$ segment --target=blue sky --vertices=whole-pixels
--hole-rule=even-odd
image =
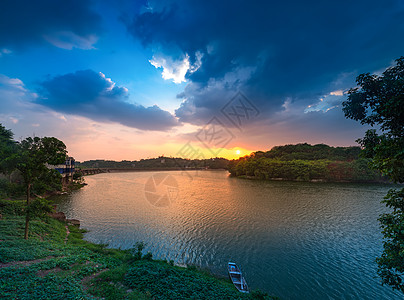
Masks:
[[[189,141],[206,156],[232,156],[238,149],[243,156],[250,151],[268,149],[275,145],[303,142],[337,145],[355,145],[355,140],[363,135],[365,128],[343,116],[341,105],[349,88],[355,86],[355,77],[362,72],[381,72],[404,54],[404,2],[399,0],[373,1],[187,1],[89,1],[85,0],[61,1],[42,0],[36,1],[4,0],[0,13],[0,122],[15,133],[17,139],[32,135],[58,137],[66,143],[70,154],[81,160],[94,158],[117,159],[137,159],[165,154],[176,156]],[[222,110],[240,92],[259,113],[244,119],[242,126],[237,126]],[[213,125],[212,117],[233,137],[223,144],[201,141],[199,131]]]

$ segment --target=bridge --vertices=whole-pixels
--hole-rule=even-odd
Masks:
[[[105,173],[110,172],[109,169],[93,168],[84,169],[80,169],[76,168],[76,173],[79,173],[83,175],[83,176],[88,175],[92,175],[101,173]]]
[[[176,167],[174,168],[82,168],[84,169],[76,168],[75,171],[76,173],[80,173],[84,176],[89,175],[93,175],[103,173],[108,173],[127,172],[140,172],[144,171],[159,172],[169,171],[182,170],[182,171],[187,170],[203,170],[206,168],[184,168]]]

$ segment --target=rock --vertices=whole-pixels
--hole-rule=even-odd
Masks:
[[[67,219],[67,221],[69,225],[73,225],[79,227],[80,227],[80,220],[74,219]]]
[[[66,221],[66,217],[64,213],[62,212],[53,212],[49,214],[49,216],[57,220],[64,222]]]

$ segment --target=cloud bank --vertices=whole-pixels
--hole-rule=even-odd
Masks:
[[[198,69],[193,72],[188,71],[184,77],[189,83],[179,97],[183,99],[183,103],[176,113],[180,120],[194,124],[203,124],[216,114],[237,91],[241,90],[261,111],[261,119],[269,120],[284,109],[285,102],[300,109],[301,114],[310,113],[305,109],[333,91],[345,90],[355,84],[354,77],[361,72],[370,72],[387,66],[404,52],[404,6],[402,1],[395,0],[379,1],[300,1],[296,0],[251,2],[238,0],[228,1],[199,0],[193,1],[155,1],[149,0],[144,10],[139,10],[127,24],[128,31],[146,47],[155,48],[167,56],[178,57],[178,52],[189,58],[189,64],[193,65],[200,58]],[[326,115],[344,99],[342,95],[331,95],[326,102],[315,107]],[[318,117],[318,125],[328,127],[327,123],[323,125],[324,118]]]
[[[98,121],[116,122],[131,127],[144,130],[168,130],[178,125],[177,119],[168,112],[161,109],[156,105],[149,107],[145,107],[141,105],[136,105],[128,102],[128,90],[124,87],[119,87],[102,73],[98,73],[92,70],[84,70],[55,77],[40,83],[41,87],[38,92],[39,97],[36,102],[53,110],[58,112],[82,116]]]
[[[77,48],[84,49],[91,49],[102,32],[101,23],[101,17],[91,9],[91,1],[87,0],[74,0],[64,1],[42,0],[35,1],[25,0],[6,0],[1,2],[0,19],[2,23],[0,27],[0,48],[11,49],[20,49],[32,45],[48,42],[57,47],[67,49]]]

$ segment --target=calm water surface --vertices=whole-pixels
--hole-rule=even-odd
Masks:
[[[227,261],[233,260],[241,267],[250,286],[254,289],[258,288],[284,299],[401,299],[399,294],[392,292],[390,288],[379,286],[374,259],[382,252],[382,239],[377,219],[385,209],[380,201],[390,187],[381,185],[359,184],[340,184],[254,181],[230,178],[226,171],[202,171],[185,173],[174,171],[163,173],[149,172],[107,173],[86,177],[87,186],[59,199],[59,207],[68,217],[81,220],[82,227],[90,230],[85,239],[99,243],[107,243],[112,247],[131,248],[136,241],[145,241],[147,250],[152,252],[154,258],[173,260],[179,265],[192,264],[210,268],[214,273],[226,275]]]

